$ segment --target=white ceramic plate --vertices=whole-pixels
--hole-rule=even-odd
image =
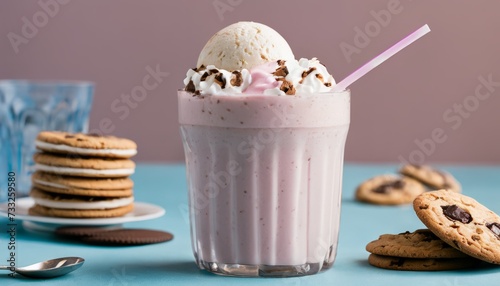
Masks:
[[[134,210],[126,215],[121,217],[111,218],[80,219],[68,218],[46,217],[29,215],[28,210],[34,203],[33,199],[29,197],[25,198],[17,199],[15,209],[15,219],[18,220],[48,224],[67,225],[98,226],[115,225],[130,222],[148,220],[160,217],[164,215],[165,211],[164,209],[156,205],[140,202],[134,202]],[[5,203],[0,204],[0,216],[8,217],[8,205],[6,201]]]

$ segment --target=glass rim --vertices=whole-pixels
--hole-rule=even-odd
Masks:
[[[25,86],[29,85],[49,87],[95,87],[95,82],[88,81],[82,80],[41,80],[19,79],[0,79],[0,85],[5,84],[23,85]]]

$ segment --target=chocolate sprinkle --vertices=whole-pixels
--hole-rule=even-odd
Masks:
[[[217,73],[215,76],[214,81],[218,84],[219,84],[222,89],[224,89],[226,85],[226,80],[223,75],[222,73]]]
[[[290,95],[294,95],[296,91],[295,87],[293,85],[290,81],[288,81],[283,78],[279,80],[283,82],[282,83],[280,87],[280,91],[281,90],[286,93],[284,94]]]
[[[316,73],[316,78],[322,82],[324,82],[324,79],[322,75],[318,73],[317,75]]]
[[[305,78],[311,73],[317,69],[315,67],[311,67],[308,71],[303,71],[302,76],[301,74],[302,78],[299,82],[301,84],[302,84]]]
[[[207,72],[206,72],[201,76],[200,81],[205,81],[206,79],[210,74]]]
[[[232,86],[236,86],[240,87],[243,82],[243,80],[241,72],[237,71],[233,71],[232,74],[231,78],[230,83]]]
[[[273,72],[274,77],[275,76],[282,77],[286,77],[289,73],[289,72],[286,66],[281,66],[277,68],[275,72]]]
[[[449,205],[447,206],[441,206],[443,213],[449,220],[454,221],[459,221],[465,224],[469,223],[473,220],[472,216],[468,212],[461,208],[456,205]]]
[[[195,86],[192,80],[191,79],[187,85],[186,84],[185,91],[191,92],[195,92]]]
[[[311,73],[316,70],[316,67],[311,67],[308,71],[304,71],[302,74],[302,78],[305,78],[306,77]]]
[[[500,240],[500,224],[495,222],[493,223],[487,223],[486,226],[489,229],[494,233],[498,240],[499,238]]]

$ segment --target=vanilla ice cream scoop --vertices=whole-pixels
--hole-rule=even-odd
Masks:
[[[215,34],[205,45],[198,58],[197,67],[213,65],[221,69],[232,71],[247,69],[273,61],[282,60],[294,60],[295,58],[291,49],[287,42],[278,32],[267,26],[259,23],[251,22],[239,22],[226,27]]]

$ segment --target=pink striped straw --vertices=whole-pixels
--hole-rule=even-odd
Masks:
[[[344,90],[353,83],[373,69],[397,53],[426,34],[431,31],[430,30],[429,26],[426,24],[397,43],[367,63],[338,83],[333,87],[333,91],[340,91]]]

